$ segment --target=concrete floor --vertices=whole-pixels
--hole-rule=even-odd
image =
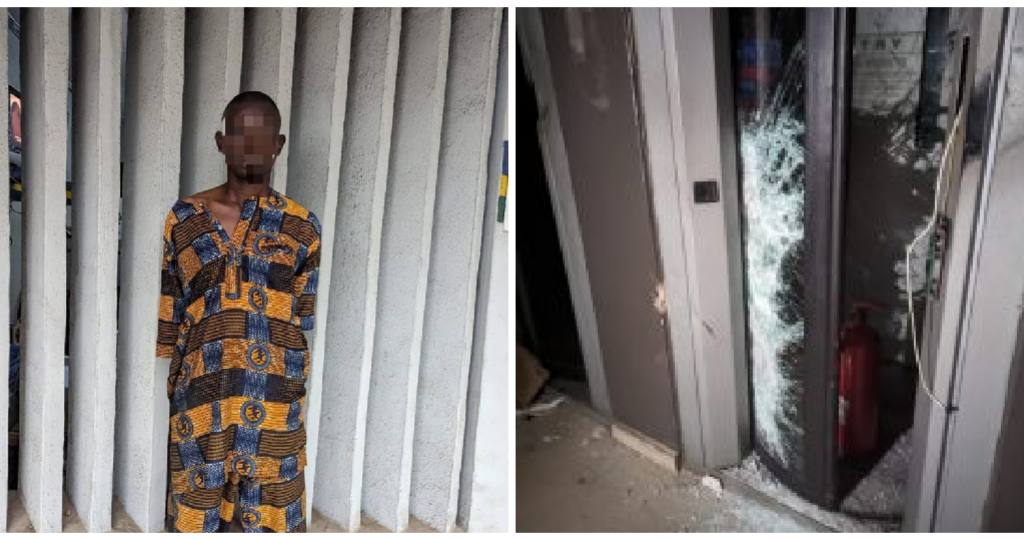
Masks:
[[[572,400],[567,400],[548,414],[528,420],[517,419],[516,477],[516,531],[521,532],[803,532],[815,530],[777,508],[728,490],[719,492],[702,484],[702,478],[686,471],[676,472],[658,465],[611,438],[607,424],[588,408]]]
[[[16,491],[8,491],[8,532],[13,533],[35,532],[22,503]],[[113,507],[112,524],[112,533],[136,533],[141,531],[126,513],[122,505],[115,498]],[[62,532],[87,532],[74,509],[66,493],[63,506],[64,510],[62,528]],[[324,516],[315,509],[307,532],[313,533],[346,532],[342,527]],[[359,533],[380,533],[389,531],[365,515]],[[439,532],[413,517],[406,532],[416,532],[420,533]],[[242,532],[241,523],[237,519],[232,523],[231,532]],[[465,532],[460,527],[454,532]]]

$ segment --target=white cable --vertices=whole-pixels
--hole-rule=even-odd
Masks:
[[[928,386],[922,367],[916,332],[916,324],[914,314],[914,306],[911,270],[911,256],[916,245],[922,239],[933,229],[937,218],[942,192],[943,181],[949,152],[956,139],[963,112],[962,107],[954,119],[952,128],[944,146],[936,182],[933,211],[927,225],[921,232],[908,246],[906,252],[906,263],[905,272],[907,291],[908,311],[910,320],[911,334],[915,360],[918,370],[920,384],[929,398],[937,405],[946,410],[948,406],[936,397]],[[927,289],[927,281],[924,285]],[[929,279],[926,274],[925,279]]]

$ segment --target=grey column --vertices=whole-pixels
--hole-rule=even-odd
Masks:
[[[348,100],[342,156],[338,211],[332,228],[337,232],[330,283],[321,279],[321,287],[328,286],[332,302],[326,318],[323,385],[331,391],[324,393],[317,460],[330,466],[317,468],[318,496],[312,505],[326,516],[353,532],[360,527],[367,408],[376,314],[381,237],[389,161],[401,22],[401,9],[359,9],[354,13],[350,79],[360,83],[351,85]]]
[[[223,155],[219,153],[215,143],[215,133],[221,129],[221,120],[225,104],[239,92],[241,75],[244,13],[243,8],[188,8],[186,12],[185,45],[185,81],[182,125],[180,194],[185,197],[226,182],[226,167]]]
[[[424,307],[432,238],[432,228],[451,26],[451,11],[447,9],[410,9],[404,14],[395,103],[395,121],[382,237],[377,312],[378,331],[375,336],[366,435],[363,506],[367,514],[388,529],[401,531],[408,527],[417,387],[424,323]]]
[[[164,218],[177,198],[181,149],[182,92],[184,73],[184,9],[161,9],[132,9],[129,13],[127,72],[126,76],[122,234],[119,266],[120,294],[118,329],[114,491],[135,523],[145,532],[163,531],[166,493],[169,402],[165,389],[170,360],[155,358]]]
[[[498,83],[489,158],[487,196],[483,225],[483,235],[472,358],[471,362],[465,440],[460,477],[458,523],[469,532],[509,532],[508,488],[509,484],[508,461],[510,385],[508,375],[509,358],[508,289],[509,236],[508,229],[512,215],[507,203],[504,225],[496,220],[501,177],[511,172],[504,168],[515,164],[507,162],[508,121],[508,18],[506,13],[503,19],[497,75]]]
[[[121,81],[122,13],[120,9],[76,9],[73,13],[74,58],[73,165],[75,188],[72,216],[73,220],[69,406],[70,424],[68,451],[67,491],[86,529],[92,533],[110,530],[113,471],[116,358],[117,264],[119,247],[110,238],[117,238],[120,191],[120,133]]]
[[[244,40],[240,91],[261,91],[274,99],[280,111],[282,120],[282,133],[288,134],[291,116],[297,8],[245,8]],[[287,185],[288,159],[290,145],[286,144],[276,162],[273,172],[272,185],[279,191],[285,194]]]
[[[66,271],[65,190],[67,147],[67,99],[69,40],[69,9],[22,9],[22,40],[21,58],[24,104],[24,162],[23,221],[25,234],[23,251],[24,285],[23,333],[21,353],[21,421],[19,459],[19,478],[21,497],[36,532],[59,532],[61,528],[64,414],[64,332],[66,317]]]
[[[453,15],[443,134],[427,288],[416,417],[413,472],[412,513],[438,530],[449,531],[455,524],[464,435],[467,391],[472,349],[486,185],[502,13],[500,9],[456,9]]]
[[[302,82],[293,94],[291,137],[289,144],[295,147],[289,173],[288,196],[315,214],[322,225],[335,223],[338,198],[343,132],[346,108],[353,13],[351,9],[299,9],[297,26],[296,61],[298,66],[296,78]],[[304,420],[307,437],[307,466],[305,473],[307,507],[316,500],[315,483],[324,362],[324,338],[331,290],[323,285],[331,283],[334,244],[336,232],[333,227],[322,227],[319,284],[315,310],[315,327],[309,340],[311,365],[307,386],[308,392]],[[311,518],[313,512],[307,512],[307,523]]]
[[[10,188],[0,189],[0,209],[3,209],[4,218],[0,220],[0,352],[9,351],[10,297],[10,242],[6,240],[10,237]],[[0,434],[9,432],[8,416],[9,412],[9,370],[0,370],[0,386]],[[8,485],[8,446],[0,443],[0,481],[4,487]],[[8,132],[9,113],[0,118],[0,140],[3,144],[5,153],[9,147]],[[0,498],[0,532],[7,532],[7,496]],[[0,65],[8,65],[8,40],[0,38]],[[3,68],[0,72],[0,88],[6,88],[8,84],[8,70]],[[6,9],[0,9],[0,14],[7,15]]]
[[[1013,362],[1020,337],[1017,333],[1024,294],[1024,248],[1020,241],[1020,209],[1024,199],[1024,184],[1020,181],[1024,158],[1024,81],[1024,13],[1011,8],[1005,15],[1005,33],[1001,44],[1003,64],[993,76],[994,121],[985,121],[994,148],[986,148],[987,174],[979,194],[978,213],[972,234],[972,257],[965,286],[966,296],[960,322],[955,378],[951,385],[933,384],[932,391],[937,399],[959,410],[948,416],[948,431],[931,444],[944,446],[945,460],[940,464],[933,530],[937,532],[983,532],[985,508],[991,485],[1008,479],[993,476],[1007,404],[1013,406]],[[963,120],[967,123],[967,137],[977,137],[969,131],[978,113],[972,108]],[[975,151],[967,150],[965,170],[977,168]],[[991,49],[979,52],[979,67],[991,61]],[[983,16],[998,21],[1004,17],[1000,10],[987,11]],[[941,407],[929,403],[933,415],[940,416]]]

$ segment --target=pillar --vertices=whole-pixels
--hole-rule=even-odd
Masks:
[[[290,163],[287,195],[316,215],[321,224],[335,224],[340,176],[343,130],[345,120],[353,13],[351,9],[323,8],[302,8],[298,12],[296,52],[296,79],[301,81],[293,94],[291,132],[289,142],[296,150],[292,155],[296,160]],[[307,437],[307,466],[305,473],[307,509],[316,500],[315,485],[324,362],[324,339],[330,296],[329,287],[322,286],[317,290],[315,326],[308,341],[310,349],[310,371],[307,383],[307,402],[304,420]],[[319,269],[319,284],[331,283],[335,229],[321,226],[321,265]],[[313,513],[307,512],[307,523]]]
[[[184,76],[185,9],[130,9],[129,18],[125,107],[124,160],[121,255],[119,262],[120,303],[118,317],[114,491],[129,515],[144,533],[164,530],[165,501],[167,485],[167,461],[169,404],[166,393],[169,359],[155,359],[164,218],[178,196],[182,129],[182,92]]]
[[[32,524],[37,532],[59,532],[61,528],[64,414],[64,332],[66,317],[66,269],[65,190],[67,147],[67,113],[69,42],[69,10],[65,8],[32,8],[22,10],[22,42],[21,57],[23,92],[25,99],[23,162],[24,179],[23,206],[24,242],[22,263],[24,270],[23,336],[21,354],[21,417],[19,471],[21,497]]]
[[[275,100],[282,118],[282,133],[288,134],[291,115],[297,8],[246,8],[244,20],[244,39],[240,91],[259,90]],[[288,159],[290,145],[286,144],[275,164],[273,171],[272,185],[280,192],[285,193],[287,185]]]
[[[452,20],[447,92],[444,107],[444,126],[431,245],[418,389],[412,471],[413,475],[412,513],[438,530],[450,531],[455,524],[465,425],[468,381],[472,351],[478,276],[491,135],[502,12],[496,8],[480,9],[455,9]]]
[[[350,79],[360,83],[350,85],[343,143],[338,210],[333,228],[336,233],[332,275],[329,282],[321,280],[321,287],[329,287],[332,307],[326,314],[323,385],[331,390],[323,394],[317,461],[330,466],[317,467],[318,494],[313,506],[351,532],[360,527],[367,407],[375,327],[381,238],[389,162],[401,23],[401,9],[360,9],[354,12]]]
[[[509,532],[508,463],[509,404],[511,400],[508,374],[509,358],[509,298],[508,279],[509,235],[507,226],[512,218],[511,205],[507,204],[503,223],[498,223],[499,201],[503,178],[510,178],[507,149],[508,133],[507,113],[508,109],[508,13],[503,19],[497,76],[499,81],[494,110],[495,125],[492,130],[486,205],[485,209],[472,358],[471,362],[465,437],[459,493],[458,522],[463,529],[472,532]]]
[[[10,289],[10,274],[11,266],[10,242],[0,241],[0,354],[5,354],[9,349],[10,297],[7,293]],[[0,370],[0,409],[0,434],[9,432],[8,416],[9,412],[9,370]],[[4,218],[0,220],[0,240],[9,238],[11,233],[10,220],[10,188],[0,189],[0,209],[4,209]],[[8,445],[0,443],[0,480],[3,486],[7,486],[9,474],[8,465]],[[0,119],[0,141],[5,149],[9,148],[8,131],[9,114]],[[7,516],[7,496],[2,496],[0,502],[0,532],[6,532]],[[8,65],[8,40],[0,40],[0,65]],[[0,88],[8,88],[8,71],[4,68],[0,73]],[[0,13],[7,14],[5,8]]]
[[[389,530],[402,531],[408,526],[411,483],[412,449],[418,375],[424,324],[424,312],[434,209],[451,25],[451,9],[411,9],[404,12],[395,103],[395,123],[392,137],[393,159],[389,169],[381,247],[381,259],[376,316],[377,320],[368,408],[364,472],[363,507],[367,514]]]
[[[486,282],[481,280],[481,286],[486,287],[489,298],[484,306],[480,336],[482,344],[480,354],[474,356],[475,369],[479,374],[474,376],[470,392],[472,412],[467,420],[473,429],[467,431],[466,449],[463,458],[459,504],[460,525],[469,532],[505,533],[510,531],[509,520],[509,413],[508,340],[508,232],[495,230],[493,245],[490,255],[492,272]]]
[[[185,82],[182,113],[181,174],[180,196],[188,196],[226,182],[226,164],[215,143],[215,133],[222,128],[221,118],[227,102],[239,92],[241,76],[244,8],[187,8],[185,18]]]
[[[67,474],[67,492],[86,529],[92,533],[110,530],[113,471],[116,360],[117,264],[119,246],[109,238],[117,238],[120,191],[120,130],[121,86],[109,82],[121,80],[122,13],[120,9],[74,9],[73,15],[74,95],[72,146],[75,192],[72,211],[72,249],[69,413],[70,417]]]

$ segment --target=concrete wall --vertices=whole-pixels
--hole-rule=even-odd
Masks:
[[[480,286],[476,300],[476,324],[469,381],[469,396],[466,420],[465,447],[459,491],[458,524],[470,532],[499,532],[509,530],[510,512],[504,505],[508,491],[509,416],[504,413],[511,399],[507,382],[508,347],[509,275],[508,230],[496,220],[502,173],[508,176],[515,164],[507,162],[508,120],[508,17],[503,20],[497,76],[497,92],[488,163],[488,174],[479,282]],[[506,207],[505,225],[511,216]]]
[[[25,114],[23,158],[24,171],[23,212],[24,239],[22,265],[38,271],[25,272],[23,286],[26,300],[23,311],[22,329],[19,473],[21,498],[37,532],[56,532],[61,526],[62,477],[57,472],[63,469],[64,420],[63,394],[64,334],[52,335],[51,328],[63,328],[66,318],[65,282],[66,278],[65,184],[67,157],[67,88],[69,44],[69,12],[65,9],[32,9],[22,13],[22,63],[23,95],[32,95],[32,114]]]
[[[223,157],[212,142],[216,132],[221,129],[224,105],[239,92],[241,78],[244,8],[194,8],[186,10],[185,35],[185,79],[183,102],[180,196],[187,196],[219,185],[227,181]]]
[[[240,91],[262,91],[276,101],[281,114],[282,126],[291,126],[294,60],[296,36],[297,8],[263,9],[246,8],[244,15],[244,39]],[[279,192],[285,192],[287,188],[289,145],[285,144],[274,166],[272,184]]]
[[[349,92],[342,153],[341,180],[335,226],[339,234],[333,262],[335,269],[329,282],[331,296],[338,299],[336,307],[328,312],[328,326],[338,330],[325,336],[325,356],[332,358],[346,358],[347,362],[333,362],[324,366],[324,384],[344,400],[343,406],[324,408],[321,417],[321,458],[336,465],[319,469],[317,479],[323,491],[315,505],[324,514],[350,530],[359,529],[362,507],[363,467],[370,374],[376,316],[381,236],[390,152],[401,15],[399,10],[358,10],[354,18],[350,67],[351,79],[363,81]]]
[[[413,449],[412,482],[417,488],[411,499],[412,513],[436,529],[450,531],[455,525],[466,416],[467,392],[471,362],[484,210],[487,196],[488,166],[502,14],[499,9],[466,9],[453,12],[448,78],[459,83],[446,87],[444,117],[428,278],[426,282],[422,353],[418,382]]]
[[[344,120],[346,111],[353,13],[351,9],[309,10],[301,10],[298,16],[296,54],[300,84],[294,94],[292,144],[297,149],[292,159],[288,195],[314,213],[322,223],[334,223],[337,206]],[[317,294],[315,311],[322,316],[316,318],[312,338],[306,337],[310,347],[310,371],[307,383],[308,395],[305,416],[308,467],[305,474],[307,500],[313,500],[320,417],[324,363],[325,331],[331,294]],[[321,237],[321,260],[318,279],[325,283],[331,282],[336,229],[328,227],[323,229]]]
[[[7,84],[15,88],[20,90],[21,86],[20,56],[17,54],[20,49],[20,39],[14,30],[9,28],[11,24],[11,19],[16,27],[20,27],[20,8],[7,8],[5,15],[5,19],[4,23],[8,29],[7,36],[8,65],[7,74]]]
[[[452,15],[449,11],[409,10],[402,14],[402,46],[399,51],[392,140],[393,158],[389,169],[380,252],[381,266],[378,286],[377,321],[371,372],[364,475],[379,480],[363,485],[363,505],[368,515],[390,529],[401,530],[408,525],[411,484],[413,433],[424,324],[424,309],[431,248],[435,193],[438,175],[438,163]]]
[[[274,185],[314,212],[322,223],[323,252],[315,329],[308,334],[312,363],[308,383],[306,504],[351,531],[360,528],[364,513],[394,531],[407,527],[411,499],[441,501],[419,515],[441,530],[453,526],[463,461],[473,459],[476,470],[505,474],[508,458],[488,451],[465,456],[462,445],[466,414],[469,372],[484,369],[486,384],[507,390],[507,362],[501,357],[482,368],[470,351],[482,327],[492,348],[507,330],[500,313],[476,311],[484,201],[491,181],[488,170],[502,12],[494,9],[211,9],[130,9],[125,27],[119,10],[81,10],[74,17],[75,126],[68,149],[65,110],[69,47],[69,10],[23,9],[22,70],[28,125],[25,206],[25,285],[22,391],[21,495],[36,531],[60,531],[63,459],[67,459],[67,492],[89,531],[109,530],[113,497],[144,532],[163,531],[167,483],[167,359],[154,358],[163,217],[178,196],[218,184],[225,167],[213,141],[223,107],[238,88],[262,90],[277,99],[291,151],[275,173]],[[64,169],[68,150],[73,151],[76,188],[73,222],[70,435],[67,457],[63,453],[62,367],[64,304]],[[493,506],[473,513],[507,531],[507,488],[480,499]],[[479,424],[507,423],[507,400],[497,407],[492,398],[479,406]],[[123,134],[116,126],[120,104],[117,80],[124,79]],[[119,195],[115,151],[120,145],[124,172]],[[444,316],[426,325],[430,297]],[[421,411],[416,392],[423,383],[432,389]],[[110,241],[116,233],[118,194],[121,206],[120,246]],[[421,361],[431,365],[430,382],[418,377]],[[507,257],[507,244],[495,243],[491,257]],[[441,343],[427,360],[424,343]]]
[[[121,254],[119,264],[119,287],[114,479],[114,495],[124,506],[131,519],[144,531],[163,530],[167,481],[167,457],[169,405],[166,388],[170,360],[154,358],[160,285],[162,219],[179,195],[185,16],[185,9],[134,9],[129,12],[125,107],[127,111],[124,130]]]
[[[102,239],[117,237],[120,194],[120,117],[101,113],[121,110],[121,85],[110,85],[108,81],[121,79],[122,13],[121,9],[75,10],[73,14],[74,98],[78,103],[74,113],[72,151],[77,155],[73,171],[77,187],[74,201],[71,290],[70,378],[88,382],[69,386],[69,423],[67,491],[88,531],[101,531],[110,529],[114,447],[114,401],[106,398],[115,394],[117,325],[117,281],[118,245]]]
[[[627,14],[625,10],[547,10],[543,12],[544,31],[575,195],[590,281],[612,413],[617,419],[674,448],[679,448],[678,426],[675,412],[667,334],[656,301],[662,278],[657,254],[653,224],[628,54]]]

